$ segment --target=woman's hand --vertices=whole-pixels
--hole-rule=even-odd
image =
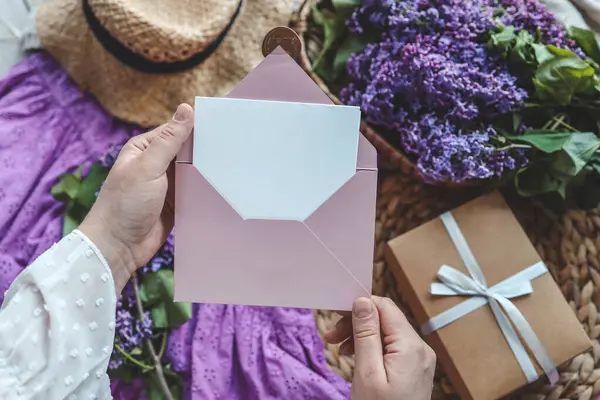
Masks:
[[[342,343],[339,353],[348,355],[355,354],[355,369],[352,388],[352,400],[430,400],[432,392],[436,360],[435,354],[413,329],[399,308],[390,299],[373,296],[371,300],[362,297],[354,302],[352,315],[343,313],[343,317],[334,328],[325,334],[325,340],[333,344]]]
[[[174,166],[172,162],[193,129],[193,110],[188,104],[183,104],[178,107],[172,120],[165,124],[147,133],[131,138],[122,149],[103,186],[93,207],[79,228],[88,238],[94,242],[106,259],[112,271],[118,295],[135,270],[147,263],[165,241],[174,226]]]

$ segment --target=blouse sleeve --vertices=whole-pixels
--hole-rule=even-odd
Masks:
[[[47,399],[102,400],[111,398],[108,376],[106,372],[114,341],[116,297],[111,271],[98,249],[82,232],[74,231],[43,254],[20,274],[7,291],[0,312],[0,399]]]

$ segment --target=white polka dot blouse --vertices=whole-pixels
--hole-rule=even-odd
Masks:
[[[107,367],[114,339],[116,298],[111,272],[104,258],[94,244],[82,232],[74,231],[43,254],[17,277],[6,293],[0,312],[0,399],[12,400],[47,399],[58,400],[63,399],[98,400],[111,399]]]

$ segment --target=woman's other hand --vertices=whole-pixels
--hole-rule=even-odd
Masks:
[[[435,353],[419,336],[413,329],[400,309],[388,298],[373,296],[372,299],[362,298],[356,300],[353,305],[353,312],[344,315],[333,329],[325,334],[325,340],[333,344],[342,343],[339,353],[348,355],[355,354],[355,366],[352,390],[352,400],[430,400],[432,392],[436,360]]]

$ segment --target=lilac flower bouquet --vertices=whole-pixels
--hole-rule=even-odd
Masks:
[[[143,378],[148,398],[181,398],[182,379],[170,369],[169,360],[164,356],[166,348],[167,338],[171,330],[181,325],[191,317],[191,304],[173,302],[173,263],[174,253],[173,236],[171,235],[162,247],[146,266],[140,268],[126,286],[117,302],[115,338],[115,344],[109,364],[109,375],[126,383],[138,378]],[[78,226],[91,207],[109,171],[121,149],[121,145],[112,149],[88,170],[83,178],[82,168],[72,174],[64,174],[52,190],[53,197],[65,204],[63,235],[67,234]]]
[[[342,103],[361,107],[364,119],[388,142],[409,158],[416,166],[422,179],[431,184],[491,182],[502,183],[512,180],[521,196],[537,196],[551,205],[596,206],[600,200],[600,162],[598,130],[600,119],[590,120],[589,111],[600,107],[600,48],[591,32],[574,28],[568,31],[536,0],[332,0],[331,4],[324,1],[313,8],[313,21],[324,29],[324,48],[313,66],[316,73],[337,90]]]

